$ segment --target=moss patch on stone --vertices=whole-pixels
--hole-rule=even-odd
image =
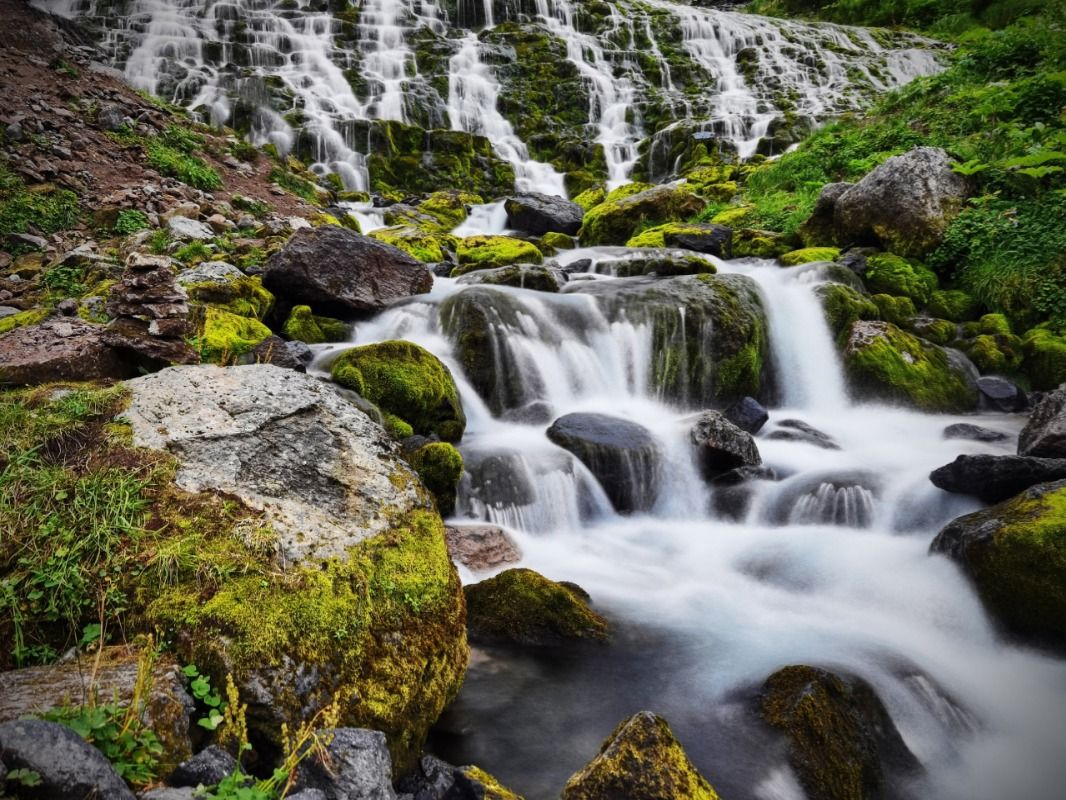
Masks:
[[[1051,390],[1066,381],[1066,338],[1057,334],[1055,330],[1049,327],[1038,327],[1027,332],[1023,338],[1024,370],[1029,379],[1033,388],[1039,390]]]
[[[408,459],[426,487],[433,494],[442,515],[447,515],[454,512],[457,488],[463,473],[463,459],[458,450],[451,444],[444,442],[434,442],[417,449]]]
[[[641,228],[659,225],[667,222],[685,220],[699,213],[705,207],[705,201],[697,196],[688,187],[663,185],[639,190],[641,184],[629,184],[609,193],[603,202],[587,211],[579,236],[583,243],[589,245],[624,244]]]
[[[456,442],[462,437],[466,421],[455,382],[448,368],[430,352],[411,342],[395,340],[345,350],[332,364],[331,374],[334,381],[359,393],[386,413],[391,414],[407,423],[415,433],[422,435],[435,434],[447,442]]]
[[[796,266],[809,263],[823,261],[835,261],[840,254],[840,249],[833,247],[811,247],[791,251],[781,255],[778,259],[783,266]]]
[[[232,362],[235,358],[248,352],[265,339],[272,335],[270,329],[256,319],[237,315],[216,306],[205,306],[202,311],[202,324],[199,335],[195,338],[194,345],[203,360],[223,364]]]
[[[867,268],[863,276],[864,281],[870,292],[909,297],[922,307],[928,303],[937,287],[938,281],[936,274],[921,264],[892,254],[883,253],[871,256],[867,259]]]
[[[776,258],[793,250],[793,242],[783,235],[769,231],[746,228],[734,231],[733,244],[733,257],[738,258],[748,257],[757,258]],[[711,220],[719,224],[729,224],[720,221],[721,214]]]
[[[305,305],[294,306],[288,318],[283,325],[282,332],[285,336],[292,340],[302,341],[309,344],[318,344],[332,342],[342,342],[347,340],[349,335],[349,328],[347,324],[339,320],[329,317],[314,315],[310,307]]]
[[[444,234],[428,232],[410,225],[401,225],[378,229],[370,232],[369,236],[396,247],[406,252],[416,259],[425,263],[438,263],[445,260],[444,246],[454,245],[454,238]]]
[[[474,270],[499,267],[519,263],[540,264],[543,260],[543,255],[534,244],[508,236],[485,235],[467,237],[458,242],[456,253],[459,264],[452,272],[453,278]]]
[[[215,305],[233,314],[263,320],[274,306],[275,298],[269,290],[265,289],[259,276],[242,276],[224,282],[214,281],[192,284],[185,287],[190,299],[201,303]]]
[[[853,288],[842,284],[831,283],[819,286],[816,290],[822,301],[826,319],[835,338],[850,330],[852,324],[859,320],[874,320],[879,318],[880,312],[876,304],[867,296],[862,294]]]
[[[582,208],[586,212],[603,202],[607,196],[606,189],[602,186],[597,186],[586,190],[580,193],[573,198],[573,202]]]
[[[931,293],[927,307],[928,313],[935,317],[955,322],[964,322],[976,319],[980,313],[981,303],[968,293],[960,290],[936,290]]]
[[[39,308],[20,312],[0,319],[0,335],[8,333],[18,328],[30,325],[35,325],[41,322],[48,317],[51,312],[47,309]]]

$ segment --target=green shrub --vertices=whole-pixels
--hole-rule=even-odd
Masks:
[[[150,228],[150,223],[147,217],[142,211],[136,210],[125,210],[120,213],[112,231],[120,235],[127,235]]]
[[[171,146],[167,141],[177,141],[183,144],[185,140],[179,137],[168,137],[164,135],[149,139],[146,146],[149,164],[163,175],[176,178],[182,182],[199,189],[209,191],[220,189],[223,185],[222,179],[216,171],[201,159],[177,147]]]
[[[27,233],[35,230],[47,235],[74,227],[79,221],[81,211],[77,195],[70,191],[56,188],[48,184],[28,188],[4,163],[0,162],[0,243],[12,234]]]

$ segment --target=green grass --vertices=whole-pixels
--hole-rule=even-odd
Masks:
[[[0,160],[0,242],[12,234],[37,232],[48,235],[74,227],[79,222],[81,211],[78,197],[75,193],[49,185],[30,189],[4,162]]]

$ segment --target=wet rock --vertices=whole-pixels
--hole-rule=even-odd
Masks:
[[[209,241],[214,238],[215,233],[209,225],[183,216],[172,216],[167,221],[168,230],[173,239],[180,241]]]
[[[528,193],[509,198],[505,202],[508,227],[533,235],[539,236],[549,232],[557,232],[575,236],[581,227],[584,211],[580,206],[563,198],[536,193]]]
[[[92,674],[100,697],[110,699],[117,696],[119,702],[128,703],[133,695],[138,672],[139,654],[124,647],[108,647],[98,657],[89,656],[48,666],[29,667],[0,673],[0,722],[8,722],[68,704],[78,705],[90,701],[88,675]],[[145,722],[155,733],[163,747],[160,765],[164,771],[191,753],[189,715],[193,709],[193,702],[186,692],[180,670],[172,659],[162,659],[155,664],[152,674],[152,690],[145,706]]]
[[[268,364],[286,369],[291,369],[300,372],[306,372],[306,364],[300,357],[304,351],[297,346],[304,343],[286,341],[277,336],[270,336],[258,344],[248,353],[238,361],[243,364]]]
[[[977,379],[977,387],[980,394],[980,406],[991,410],[1012,413],[1024,411],[1028,406],[1028,399],[1024,391],[1012,382],[1004,378],[996,376],[982,376]]]
[[[349,728],[339,728],[328,732],[333,736],[327,748],[328,760],[324,761],[313,755],[301,763],[296,784],[297,790],[317,789],[329,800],[393,800],[396,796],[392,786],[392,765],[384,734],[372,730]]]
[[[453,774],[454,782],[442,800],[524,800],[520,796],[500,784],[495,778],[479,768],[470,766],[464,766],[455,770]]]
[[[501,415],[502,420],[523,424],[548,424],[555,416],[553,407],[549,402],[537,400],[515,409],[508,410]]]
[[[987,509],[957,518],[942,529],[930,545],[931,552],[944,554],[956,561],[972,580],[979,596],[992,615],[1012,633],[1060,647],[1066,646],[1066,561],[1061,557],[1066,548],[1066,480],[1034,486],[1013,498]]]
[[[65,318],[55,317],[37,324],[21,327],[0,338],[0,384],[15,385],[33,385],[60,381],[119,380],[137,375],[136,367],[120,352],[104,341],[104,328],[73,317]]]
[[[433,278],[425,266],[403,251],[372,238],[362,236],[347,229],[329,225],[297,231],[282,250],[269,257],[263,279],[264,286],[289,306],[307,304],[318,312],[343,317],[379,311],[398,299],[430,291]]]
[[[943,439],[959,439],[986,442],[1006,441],[1009,437],[1005,433],[969,423],[956,423],[946,427],[943,432]]]
[[[138,800],[196,800],[195,790],[190,787],[160,787],[138,794]],[[290,800],[292,796],[289,795]]]
[[[468,284],[502,285],[538,291],[557,292],[567,283],[567,275],[560,268],[544,265],[518,264],[489,269],[478,270],[460,277],[457,283]]]
[[[602,641],[608,637],[608,623],[589,607],[585,597],[566,586],[552,581],[529,569],[512,568],[484,581],[463,587],[467,603],[467,623],[471,636],[484,640],[509,642],[522,645],[554,645],[576,640]]]
[[[935,486],[949,492],[972,495],[987,503],[999,503],[1037,484],[1066,479],[1066,458],[1044,458],[1025,456],[977,454],[973,455],[960,455],[954,461],[931,472],[930,479]]]
[[[617,510],[621,513],[650,510],[658,496],[659,482],[659,453],[655,439],[646,428],[628,420],[595,413],[574,413],[558,418],[547,431],[548,438],[556,444],[570,451],[588,468],[601,484]]]
[[[723,412],[723,416],[736,427],[753,435],[759,432],[769,419],[767,410],[758,401],[751,397],[745,396],[730,406]]]
[[[767,435],[766,439],[804,442],[824,449],[835,450],[841,449],[832,437],[827,434],[800,420],[792,419],[778,421],[778,428]]]
[[[843,244],[859,243],[880,244],[887,250],[905,257],[920,257],[940,243],[949,222],[961,210],[970,188],[968,180],[952,170],[950,157],[940,148],[918,147],[902,155],[891,158],[869,173],[856,184],[841,192],[836,184],[825,202],[832,207],[832,222],[836,240]]]
[[[665,231],[663,237],[665,246],[675,248],[685,249],[726,259],[732,258],[732,229],[726,226],[709,223],[698,223],[696,224],[686,224],[682,229]]]
[[[641,226],[651,227],[658,224],[687,219],[699,213],[706,205],[705,201],[695,195],[689,187],[672,185],[658,185],[624,197],[613,199],[609,196],[604,202],[590,209],[585,215],[580,233],[582,243],[586,245],[624,245]]]
[[[866,528],[872,523],[875,511],[875,502],[881,491],[881,480],[872,473],[860,470],[853,471],[805,474],[794,476],[783,482],[768,508],[767,519],[775,525],[802,524],[839,525],[855,528]]]
[[[169,777],[168,782],[171,786],[181,787],[214,786],[237,769],[237,761],[230,753],[216,745],[211,745],[195,755],[179,764]]]
[[[1062,386],[1045,394],[1035,406],[1027,423],[1019,435],[1018,455],[1058,458],[1066,458],[1066,386]]]
[[[475,571],[491,569],[506,564],[518,562],[522,556],[521,551],[510,535],[500,527],[487,525],[446,526],[445,533],[449,554],[452,559]]]
[[[859,800],[880,796],[890,775],[912,773],[920,766],[902,739],[891,718],[873,689],[863,680],[808,666],[788,666],[772,674],[763,686],[760,698],[760,711],[767,724],[783,732],[788,742],[789,762],[811,800]]]
[[[420,760],[415,770],[404,776],[397,782],[396,787],[401,797],[409,797],[413,800],[442,800],[455,782],[454,774],[457,768],[432,755],[425,755]]]
[[[776,471],[766,466],[745,466],[731,470],[716,477],[711,481],[714,488],[712,499],[716,513],[721,517],[738,521],[742,520],[746,517],[754,495],[754,481],[773,481],[777,479]]]
[[[696,419],[690,431],[690,440],[697,450],[697,458],[704,476],[710,478],[740,467],[752,467],[760,465],[762,461],[757,447],[751,435],[727,420],[722,413],[714,411],[704,411]]]
[[[40,783],[34,790],[34,797],[44,800],[90,800],[94,798],[107,798],[111,800],[134,800],[134,796],[102,753],[70,729],[56,723],[37,720],[21,720],[0,724],[0,760],[8,770],[29,769],[40,775]]]
[[[265,511],[279,537],[280,552],[285,561],[344,556],[349,546],[388,529],[388,518],[379,511],[387,507],[400,514],[424,505],[414,474],[397,456],[384,431],[342,397],[327,383],[293,371],[264,364],[229,368],[209,366],[175,368],[128,382],[132,398],[127,413],[136,445],[170,452],[180,461],[176,484],[190,492],[216,490],[234,494],[250,506]]]
[[[645,250],[630,254],[620,258],[601,261],[597,266],[601,272],[606,271],[617,277],[631,277],[643,275],[672,276],[682,275],[713,274],[717,271],[716,266],[706,258],[681,251],[666,251]]]
[[[717,800],[718,795],[710,784],[695,768],[665,720],[648,711],[642,711],[621,723],[603,744],[598,755],[569,779],[562,793],[562,800],[712,800]]]

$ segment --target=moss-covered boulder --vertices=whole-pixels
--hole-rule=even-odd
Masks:
[[[223,262],[205,262],[177,275],[177,282],[185,288],[190,300],[204,304],[216,305],[231,313],[263,320],[274,306],[274,295],[263,287],[260,276],[246,276],[237,268]]]
[[[347,340],[349,335],[349,327],[346,323],[329,317],[314,315],[310,307],[305,305],[294,306],[288,318],[283,325],[282,333],[291,340],[301,341],[310,344],[318,344],[330,342],[342,342]]]
[[[428,263],[438,263],[444,261],[447,253],[455,247],[456,239],[445,233],[430,231],[411,225],[399,225],[370,231],[369,236],[399,249],[421,262]]]
[[[622,722],[604,742],[597,756],[569,779],[562,793],[563,800],[697,800],[717,800],[718,795],[710,784],[696,769],[664,719],[648,711],[642,711]]]
[[[653,250],[639,253],[629,253],[619,258],[600,261],[597,265],[597,271],[606,272],[617,277],[631,277],[643,275],[656,275],[662,277],[682,275],[713,274],[717,272],[717,268],[713,262],[703,256],[681,250],[671,250],[660,252]]]
[[[787,741],[789,762],[810,800],[863,800],[881,796],[889,774],[905,774],[918,768],[918,762],[903,741],[891,718],[873,689],[861,679],[836,675],[825,670],[807,666],[787,666],[770,676],[762,688],[759,710],[763,719],[772,727],[782,732]]]
[[[462,437],[466,421],[454,379],[446,366],[430,352],[412,342],[393,340],[345,350],[331,365],[331,375],[334,381],[357,392],[387,414],[392,415],[407,423],[415,434],[428,435],[435,434],[445,441],[456,442]]]
[[[981,303],[970,294],[961,290],[936,290],[931,293],[927,306],[928,313],[935,317],[955,322],[964,322],[977,319],[981,310]]]
[[[607,192],[603,186],[598,186],[585,190],[574,197],[573,202],[582,208],[586,212],[603,202],[606,198]]]
[[[960,343],[960,348],[982,373],[1014,373],[1020,366],[1023,359],[1022,339],[1011,334],[996,335],[982,334]]]
[[[758,229],[742,228],[734,231],[733,242],[733,257],[738,258],[750,257],[771,259],[776,258],[794,249],[794,242],[783,234]],[[712,221],[719,222],[720,215],[715,217]]]
[[[519,263],[540,264],[544,256],[537,247],[530,242],[506,236],[486,235],[466,237],[458,242],[456,252],[459,265],[452,272],[453,278],[474,270],[494,268]]]
[[[885,321],[901,327],[908,327],[918,313],[914,303],[909,297],[891,295],[880,293],[871,296],[870,300],[878,309],[879,318]]]
[[[467,217],[470,206],[484,203],[484,199],[480,195],[465,191],[454,189],[433,192],[418,204],[417,208],[420,213],[432,218],[442,230],[449,231],[461,224]]]
[[[892,254],[883,253],[869,256],[863,278],[867,287],[871,292],[911,298],[917,304],[923,306],[928,303],[937,287],[938,281],[936,274],[918,262],[910,261]]]
[[[852,325],[843,353],[845,371],[851,391],[859,398],[903,403],[929,412],[961,412],[974,410],[978,397],[970,367],[949,351],[906,332],[888,322],[857,321]]]
[[[796,266],[809,263],[824,261],[834,261],[840,254],[840,249],[832,247],[810,247],[783,253],[778,259],[783,266]]]
[[[493,269],[476,270],[464,275],[458,279],[459,283],[471,285],[501,285],[538,291],[559,292],[567,281],[567,276],[560,268],[546,265],[515,264]]]
[[[957,336],[957,325],[947,320],[927,317],[913,318],[908,325],[908,330],[920,337],[940,346],[947,346],[953,343]]]
[[[1066,381],[1066,339],[1050,327],[1038,327],[1027,332],[1022,339],[1024,359],[1024,370],[1035,390],[1051,390]]]
[[[629,247],[669,247],[686,249],[708,254],[722,258],[732,258],[732,230],[725,226],[708,223],[695,223],[673,222],[644,230],[631,238],[625,245]]]
[[[1018,496],[990,508],[957,518],[940,531],[930,547],[932,552],[945,554],[957,562],[972,580],[982,601],[998,621],[1014,633],[1059,646],[1066,645],[1066,480],[1034,486]]]
[[[852,324],[859,320],[875,320],[879,318],[880,312],[876,304],[867,296],[849,286],[837,283],[828,283],[817,287],[815,291],[821,299],[827,322],[834,337],[838,337],[851,329]]]
[[[446,442],[431,442],[414,451],[409,458],[409,462],[425,485],[435,497],[439,511],[443,515],[451,514],[454,510],[458,485],[463,473],[463,459],[458,450],[452,445]]]
[[[589,245],[625,244],[641,227],[650,227],[673,221],[682,221],[699,213],[706,203],[685,186],[662,185],[650,188],[620,198],[609,196],[600,204],[586,212],[580,234],[582,243]]]
[[[529,569],[512,568],[484,581],[464,587],[467,602],[468,626],[471,636],[480,639],[526,645],[551,645],[580,640],[603,641],[608,637],[608,623],[589,607],[586,597],[570,586],[554,582]]]
[[[257,345],[272,334],[269,328],[254,318],[237,315],[215,306],[202,307],[195,343],[195,347],[203,360],[218,363],[230,363],[238,357],[250,351]]]
[[[478,800],[525,800],[522,796],[505,787],[494,777],[476,766],[466,766],[456,769],[453,774],[454,788],[449,792],[449,796],[454,795],[463,798],[478,798]]]

